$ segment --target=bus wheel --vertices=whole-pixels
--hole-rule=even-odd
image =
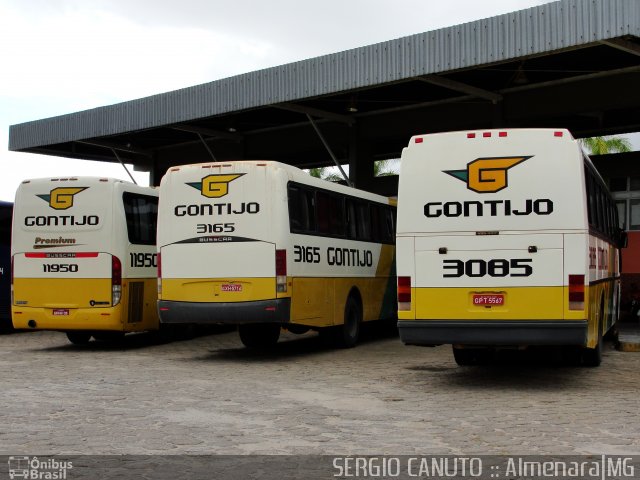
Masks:
[[[362,311],[359,302],[352,296],[348,297],[345,307],[343,325],[336,330],[336,344],[341,348],[352,348],[357,344],[359,337],[362,318]]]
[[[67,332],[66,334],[68,339],[72,344],[77,345],[85,345],[89,343],[92,334],[81,332]]]
[[[94,339],[100,342],[110,343],[114,343],[124,340],[125,332],[101,332],[99,333],[94,333],[93,335]]]
[[[274,346],[277,344],[280,334],[281,328],[279,324],[267,323],[262,324],[243,324],[239,325],[238,330],[241,341],[248,348],[269,348]]]
[[[479,365],[487,363],[491,359],[492,350],[484,348],[458,348],[454,346],[452,347],[454,359],[458,365],[463,366]]]

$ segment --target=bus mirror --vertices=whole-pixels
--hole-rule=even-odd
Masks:
[[[628,245],[628,237],[627,233],[624,229],[620,228],[618,228],[618,247],[621,248],[626,248]]]

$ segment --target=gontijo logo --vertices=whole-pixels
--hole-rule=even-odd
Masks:
[[[479,158],[467,164],[467,170],[450,170],[444,172],[462,181],[466,182],[468,189],[478,193],[495,193],[507,187],[508,183],[507,170],[532,157],[530,156],[513,156],[506,157]]]
[[[59,187],[51,190],[49,194],[36,195],[40,198],[49,203],[50,207],[57,210],[65,210],[73,206],[74,196],[88,188],[89,187]]]
[[[205,177],[199,182],[188,183],[186,184],[200,191],[202,195],[208,198],[219,198],[228,195],[229,183],[245,174],[241,173],[239,174],[213,174]]]

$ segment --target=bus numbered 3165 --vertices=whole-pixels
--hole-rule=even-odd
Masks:
[[[159,326],[157,311],[156,282],[157,275],[156,232],[158,193],[152,188],[139,186],[119,180],[93,177],[26,179],[17,189],[14,207],[12,253],[12,314],[14,327],[18,329],[63,331],[74,345],[87,343],[91,337],[102,340],[118,338],[128,332],[157,330]]]
[[[270,161],[238,161],[182,166],[169,169],[161,181],[158,236],[159,262],[159,310],[162,323],[237,324],[241,340],[246,347],[268,347],[277,343],[282,327],[297,334],[313,329],[325,334],[343,348],[357,344],[361,322],[396,317],[394,238],[395,207],[388,198],[314,178],[296,167]]]
[[[414,136],[403,151],[399,183],[397,243],[398,257],[398,323],[401,340],[406,344],[419,345],[452,344],[455,360],[462,365],[481,363],[489,359],[497,348],[549,345],[561,346],[572,363],[596,366],[601,363],[603,337],[618,321],[620,290],[620,248],[626,245],[626,235],[618,226],[617,211],[604,183],[577,141],[564,129],[508,129],[446,133]]]

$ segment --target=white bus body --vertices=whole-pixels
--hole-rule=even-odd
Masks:
[[[602,337],[617,320],[620,280],[618,245],[620,241],[615,208],[601,179],[579,145],[566,130],[534,129],[511,129],[446,133],[415,136],[403,151],[399,187],[397,232],[399,329],[403,343],[422,345],[453,344],[458,363],[470,363],[481,350],[473,347],[540,345],[570,345],[586,347],[582,354],[588,356],[587,363],[599,363]]]
[[[360,235],[340,230],[346,228],[344,203],[388,215],[388,222],[393,222],[392,208],[387,198],[313,178],[295,167],[271,161],[237,161],[172,167],[161,180],[159,216],[158,247],[160,255],[159,304],[161,323],[215,323],[240,325],[241,338],[247,347],[274,343],[282,325],[294,332],[342,325],[350,310],[357,309],[354,315],[363,321],[395,316],[395,277],[392,272],[394,258],[393,225],[385,223],[387,242]],[[309,219],[310,212],[315,212],[316,203],[330,202],[317,208],[324,209],[319,218]]]
[[[12,253],[13,270],[12,299],[12,315],[15,328],[65,331],[73,343],[85,343],[90,337],[111,332],[123,333],[158,329],[156,281],[157,276],[155,235],[158,193],[154,189],[108,178],[75,177],[25,180],[18,188],[14,207]]]

